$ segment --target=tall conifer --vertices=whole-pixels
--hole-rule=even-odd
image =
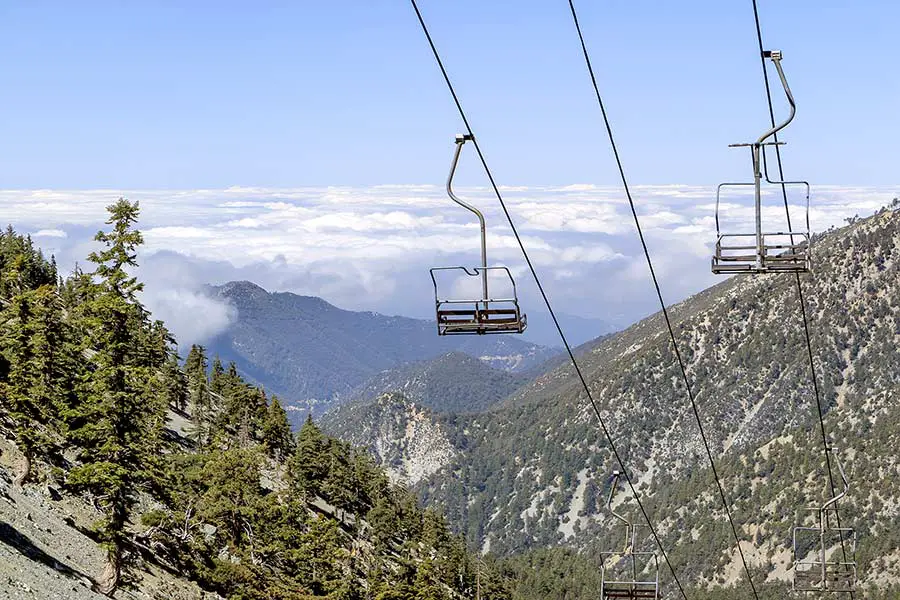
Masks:
[[[96,265],[90,297],[80,315],[86,335],[84,341],[85,347],[93,351],[91,360],[93,369],[80,390],[80,400],[71,413],[71,436],[80,449],[80,465],[69,472],[68,483],[74,487],[90,492],[97,498],[105,517],[95,527],[107,553],[107,564],[97,586],[101,593],[111,595],[118,585],[122,574],[127,537],[126,526],[140,486],[147,480],[147,468],[158,449],[159,436],[165,413],[165,396],[159,391],[157,374],[165,363],[153,364],[166,353],[141,347],[154,336],[147,315],[136,296],[143,286],[127,270],[137,266],[136,250],[143,240],[141,234],[134,228],[139,212],[138,204],[121,199],[109,207],[111,232],[99,232],[94,239],[103,245],[103,249],[90,255],[89,260]]]

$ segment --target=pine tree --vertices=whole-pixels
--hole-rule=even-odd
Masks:
[[[328,445],[325,437],[309,416],[297,436],[296,449],[291,464],[292,482],[296,491],[303,495],[311,496],[319,493],[329,468]]]
[[[30,369],[32,351],[28,326],[31,319],[31,307],[28,294],[17,294],[3,312],[3,333],[1,341],[8,367],[8,372],[4,389],[4,405],[14,424],[17,443],[25,461],[22,471],[16,478],[15,482],[19,487],[26,482],[30,472],[32,459],[39,444],[39,423],[44,420],[42,407],[32,401],[29,393],[33,379]]]
[[[187,380],[189,397],[192,407],[192,421],[193,429],[191,436],[200,448],[205,448],[209,443],[212,436],[211,424],[213,419],[212,408],[212,399],[210,393],[208,377],[208,360],[206,356],[206,349],[200,345],[192,345],[185,364],[185,373]]]
[[[153,337],[147,314],[135,296],[143,287],[126,269],[136,267],[136,250],[143,240],[140,232],[133,228],[139,213],[138,204],[121,199],[109,207],[111,232],[99,232],[94,239],[105,247],[88,258],[96,265],[90,299],[84,305],[79,316],[86,333],[84,347],[93,351],[92,370],[81,387],[79,401],[70,414],[70,437],[79,447],[81,464],[70,471],[67,482],[75,488],[91,492],[98,500],[105,516],[96,526],[98,536],[107,552],[107,564],[97,586],[101,593],[111,595],[119,584],[123,571],[127,537],[126,526],[140,486],[148,479],[147,467],[157,453],[161,430],[165,415],[166,399],[157,386],[157,374],[165,364],[151,364],[161,356],[158,349],[149,350],[140,345]]]
[[[286,412],[282,407],[278,398],[274,394],[266,412],[261,427],[261,433],[262,441],[269,455],[276,460],[283,460],[293,452],[293,438]]]
[[[186,410],[189,397],[187,379],[178,362],[177,356],[172,353],[166,361],[163,371],[163,375],[167,388],[167,397],[169,405],[183,414]]]
[[[223,535],[224,540],[235,548],[246,541],[251,542],[253,527],[257,514],[261,510],[262,492],[260,485],[260,460],[258,452],[252,449],[232,449],[212,455],[203,470],[203,479],[207,488],[199,503],[199,513],[203,518],[217,526]]]
[[[54,285],[44,283],[34,290],[31,286],[49,277],[29,278],[28,271],[37,267],[29,266],[29,257],[23,252],[7,261],[3,274],[7,292],[14,294],[4,310],[0,332],[0,351],[4,356],[5,369],[4,404],[14,424],[17,444],[24,457],[24,464],[15,481],[19,487],[29,479],[34,458],[47,453],[53,445],[54,432],[49,426],[58,414],[71,379],[71,374],[67,373],[66,331],[62,322],[62,309]]]
[[[218,355],[216,355],[213,360],[210,378],[210,390],[214,393],[222,396],[226,395],[227,382],[225,378],[225,371],[222,363]]]

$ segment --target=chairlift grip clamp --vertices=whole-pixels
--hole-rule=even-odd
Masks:
[[[763,52],[763,58],[769,58],[774,61],[780,61],[782,58],[782,52],[779,50],[768,50]]]
[[[474,135],[470,134],[457,134],[454,141],[458,144],[463,144],[467,141],[474,141]]]

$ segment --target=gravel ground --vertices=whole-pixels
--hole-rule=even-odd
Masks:
[[[92,577],[101,573],[104,563],[104,553],[97,544],[79,530],[88,528],[100,516],[93,508],[79,499],[53,494],[42,485],[26,485],[23,491],[12,486],[13,471],[18,455],[13,446],[0,435],[0,600],[106,600],[103,596],[91,591]],[[119,599],[150,600],[220,600],[219,595],[202,592],[194,583],[173,577],[155,568],[139,573],[140,580],[137,590],[120,590],[114,596]]]
[[[66,515],[63,508],[50,505],[40,492],[27,487],[23,492],[12,487],[10,471],[0,465],[0,600],[98,600],[104,597],[91,591],[90,574],[100,572],[103,562],[103,553],[93,541],[65,523]]]

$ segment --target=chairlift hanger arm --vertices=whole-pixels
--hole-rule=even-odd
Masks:
[[[452,200],[461,206],[474,213],[479,219],[482,229],[486,226],[483,215],[477,208],[456,196],[452,188],[452,185],[462,148],[466,141],[474,140],[474,136],[467,134],[457,134],[455,141],[456,147],[452,161],[449,175],[446,184],[446,189],[449,196]]]
[[[612,477],[612,482],[606,505],[607,510],[617,519],[626,525],[625,544],[624,552],[627,553],[634,550],[633,546],[634,538],[633,526],[630,520],[615,511],[612,507],[612,501],[618,486],[618,482],[621,475],[621,471],[615,470]]]
[[[849,491],[849,483],[847,479],[841,463],[833,448],[828,450],[833,456],[839,472],[844,488],[842,492],[834,496],[821,507],[820,511],[824,512],[833,504],[837,502],[845,496]]]
[[[453,201],[475,214],[478,218],[480,226],[481,254],[482,282],[483,301],[487,301],[489,297],[487,265],[486,238],[486,226],[483,214],[475,207],[456,196],[452,188],[452,183],[458,163],[462,148],[466,141],[474,141],[474,136],[471,134],[457,134],[455,140],[455,149],[446,185],[446,189],[449,196]]]
[[[759,137],[756,143],[760,145],[768,138],[775,135],[779,131],[786,127],[794,118],[796,111],[796,105],[781,65],[782,54],[780,50],[763,51],[763,57],[771,59],[775,66],[777,71],[790,107],[790,113],[787,119],[782,123],[774,126]]]

